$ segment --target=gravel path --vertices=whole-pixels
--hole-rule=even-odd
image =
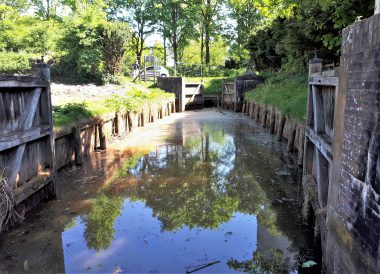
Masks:
[[[82,102],[98,100],[111,96],[115,94],[123,94],[127,91],[134,87],[140,89],[146,90],[147,88],[143,86],[136,83],[127,83],[123,85],[114,85],[110,84],[102,86],[97,86],[93,84],[81,85],[69,85],[54,83],[51,84],[52,102],[53,105],[63,105],[69,103],[78,103]]]

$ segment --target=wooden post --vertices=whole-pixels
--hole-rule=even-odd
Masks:
[[[144,82],[146,82],[147,75],[146,74],[146,57],[144,54]]]
[[[123,121],[122,116],[120,112],[116,112],[115,123],[115,134],[121,135],[122,133],[122,123]]]
[[[72,130],[74,139],[75,148],[75,152],[76,164],[78,165],[82,165],[84,162],[82,151],[81,138],[81,131],[79,127],[75,126]]]
[[[280,123],[277,134],[277,140],[281,140],[282,138],[283,131],[286,119],[285,115],[282,115],[280,118]]]
[[[309,77],[313,74],[322,72],[322,64],[323,60],[319,58],[314,58],[310,60],[309,61]]]
[[[107,147],[107,143],[104,125],[104,124],[103,120],[98,126],[99,130],[99,137],[100,145],[100,149],[105,150]]]
[[[275,108],[273,107],[271,107],[270,120],[269,129],[270,127],[270,132],[273,134],[275,131]]]

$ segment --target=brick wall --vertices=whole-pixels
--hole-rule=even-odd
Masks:
[[[336,111],[333,154],[334,153],[333,177],[329,192],[327,220],[328,232],[325,257],[325,266],[328,273],[380,273],[380,157],[380,123],[379,119],[380,111],[380,14],[356,23],[343,31],[343,38],[338,97],[336,103]]]

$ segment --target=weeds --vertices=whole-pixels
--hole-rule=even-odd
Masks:
[[[10,223],[9,222],[22,220],[24,218],[15,210],[16,202],[13,193],[12,189],[9,186],[7,177],[4,177],[4,170],[3,172],[0,176],[0,231]]]

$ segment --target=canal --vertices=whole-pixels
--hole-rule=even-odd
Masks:
[[[144,128],[138,128],[125,139],[115,140],[107,151],[94,153],[82,167],[74,167],[58,172],[57,179],[59,192],[56,200],[48,202],[27,216],[23,223],[0,239],[0,273],[160,273],[229,273],[240,272],[263,273],[320,273],[320,255],[313,238],[314,230],[302,220],[302,193],[299,170],[283,143],[276,141],[275,137],[246,117],[238,114],[213,110],[205,110],[176,114]]]

